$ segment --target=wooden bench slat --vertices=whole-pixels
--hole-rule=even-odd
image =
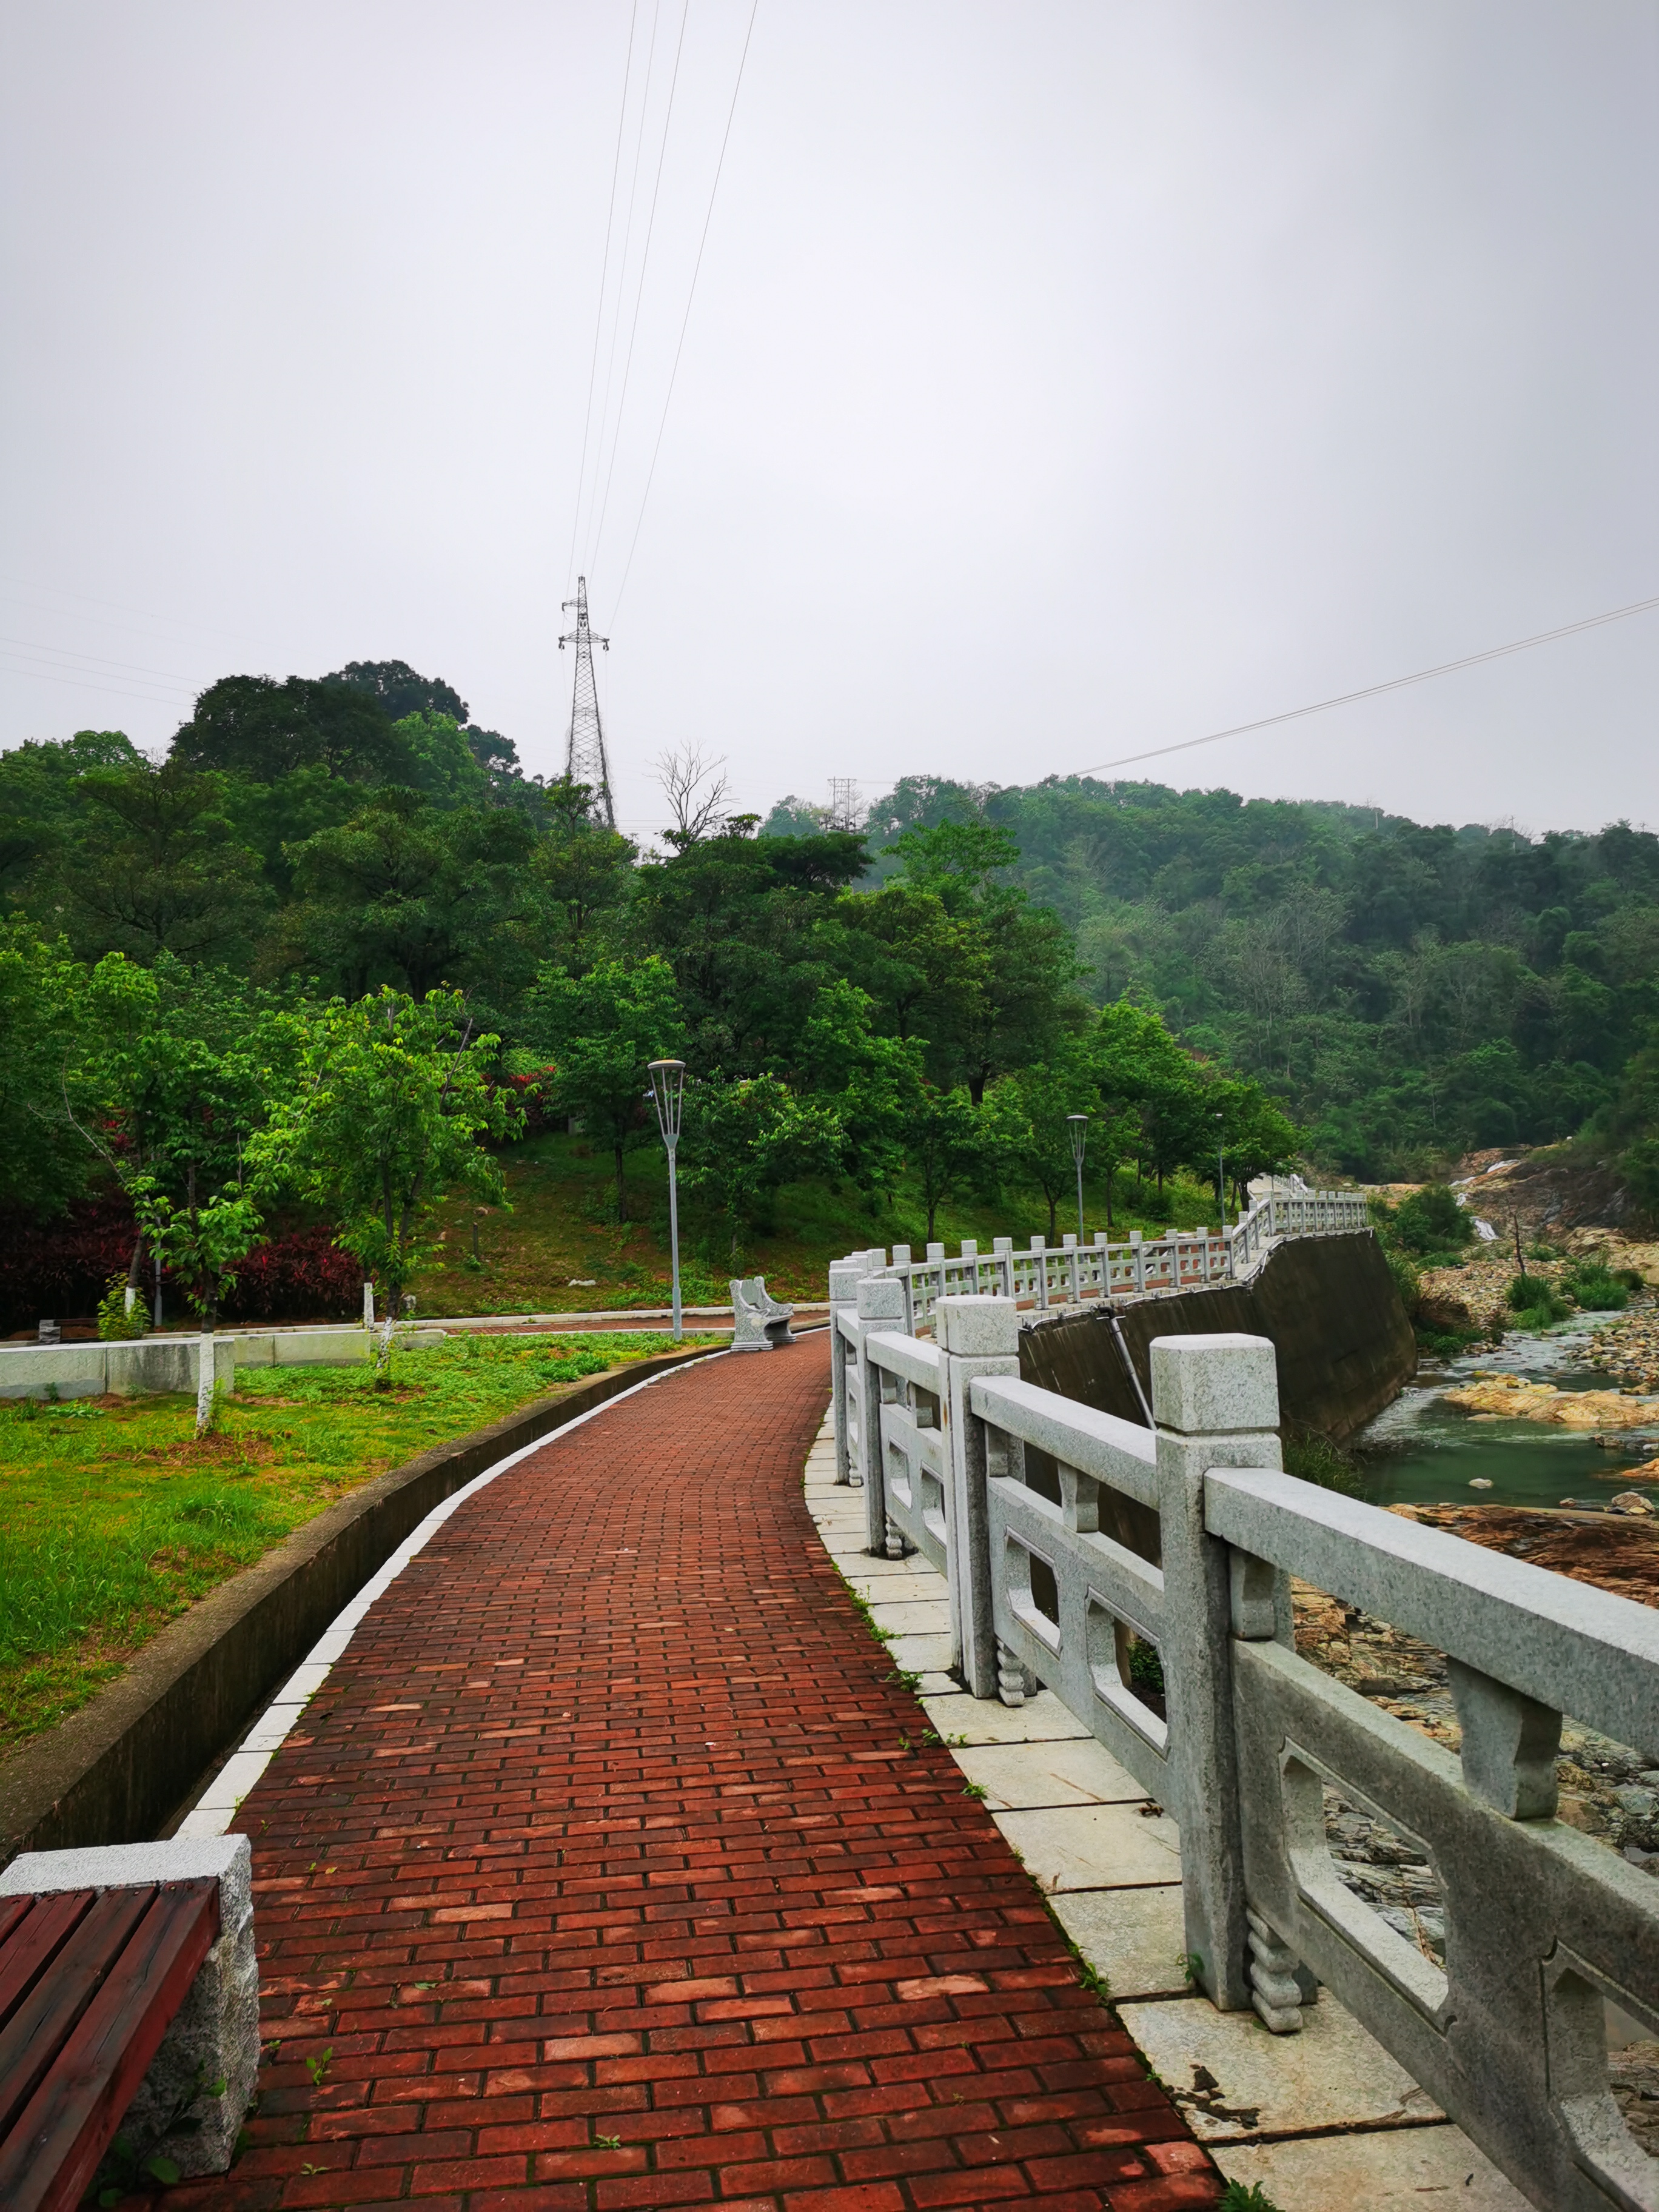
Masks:
[[[51,1972],[40,1978],[0,2033],[0,2131],[11,2148],[10,2130],[155,1895],[154,1887],[107,1891],[90,1905],[52,1961]]]
[[[86,1890],[39,1898],[25,1897],[15,1901],[25,1909],[13,1920],[9,1935],[0,1952],[0,2024],[7,2021],[94,1902],[95,1892]]]
[[[0,1948],[3,1946],[19,1921],[28,1912],[34,1900],[27,1895],[0,1899]]]
[[[0,2148],[0,2202],[11,2212],[74,2212],[219,1932],[219,1885],[209,1880],[171,1885],[159,1892],[114,1893],[147,1899],[149,1907],[62,2049],[61,2054]]]

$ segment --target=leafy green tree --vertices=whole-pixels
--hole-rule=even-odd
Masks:
[[[1458,1206],[1455,1194],[1444,1184],[1430,1184],[1412,1194],[1395,1210],[1393,1232],[1395,1241],[1407,1251],[1419,1254],[1454,1249],[1472,1240],[1475,1231],[1469,1214]]]
[[[1285,1169],[1298,1147],[1299,1133],[1292,1122],[1257,1084],[1249,1080],[1219,1079],[1206,1085],[1202,1121],[1206,1118],[1224,1154],[1225,1175],[1233,1184],[1237,1204],[1243,1205],[1252,1180]],[[1189,1164],[1200,1175],[1209,1175],[1215,1166],[1213,1149],[1197,1152]],[[1218,1202],[1224,1207],[1225,1194],[1220,1191]]]
[[[137,769],[149,764],[124,732],[88,731],[60,742],[27,741],[0,756],[0,883],[12,896],[23,894],[30,878],[38,870],[51,874],[52,862],[76,837],[85,801],[81,779],[92,769]]]
[[[168,952],[182,959],[236,965],[245,963],[273,901],[259,879],[258,859],[239,838],[226,810],[223,779],[196,774],[172,759],[160,765],[89,769],[79,778],[82,805],[76,836],[60,843],[55,867],[31,901],[49,922],[60,922],[88,957],[112,949],[146,962]]]
[[[1048,1238],[1056,1239],[1059,1206],[1076,1194],[1076,1169],[1069,1115],[1079,1113],[1091,1115],[1088,1133],[1092,1136],[1098,1103],[1095,1072],[1085,1047],[1075,1045],[1050,1061],[1024,1068],[994,1085],[994,1094],[1018,1101],[1018,1119],[1012,1149],[1014,1174],[1040,1191],[1048,1207]]]
[[[393,1333],[410,1280],[437,1253],[436,1207],[458,1186],[494,1206],[507,1205],[502,1172],[481,1140],[505,1139],[522,1124],[491,1081],[498,1038],[478,1031],[460,992],[433,990],[420,1000],[388,988],[352,1003],[336,999],[307,1018],[295,1087],[274,1102],[268,1125],[248,1149],[262,1188],[290,1193],[325,1210],[340,1248],[351,1252],[381,1290],[386,1314],[379,1349],[377,1386],[386,1385]]]
[[[273,960],[289,971],[312,975],[353,996],[385,983],[422,997],[440,984],[496,982],[517,965],[527,983],[542,914],[532,860],[536,833],[523,816],[505,809],[437,809],[411,790],[374,793],[348,822],[315,836],[292,854],[297,902],[284,913]]]
[[[0,1119],[7,1134],[0,1158],[0,1204],[46,1218],[58,1214],[84,1189],[91,1158],[66,1115],[65,1076],[78,1060],[80,1032],[84,1018],[85,972],[70,958],[67,945],[48,943],[25,919],[15,915],[0,925]]]
[[[393,725],[410,757],[409,782],[436,806],[482,805],[490,790],[489,779],[456,720],[450,715],[428,711],[408,714]]]
[[[618,1223],[629,1220],[624,1153],[647,1128],[650,1060],[680,1056],[683,1028],[672,971],[663,958],[650,957],[601,961],[580,977],[550,966],[543,966],[526,999],[523,1028],[530,1047],[550,1055],[555,1070],[548,1087],[557,1110],[580,1118],[590,1138],[611,1151]]]
[[[985,1177],[984,1132],[981,1112],[963,1086],[945,1092],[924,1081],[915,1101],[906,1132],[907,1162],[918,1183],[926,1217],[927,1242],[934,1241],[937,1215],[940,1206]]]
[[[922,1080],[919,1044],[878,1034],[872,1024],[875,1009],[869,994],[843,979],[823,989],[804,1029],[800,1069],[808,1092],[832,1112],[842,1133],[842,1166],[860,1189],[893,1195],[902,1171],[908,1131],[921,1101]]]
[[[464,726],[470,721],[470,708],[456,690],[441,678],[426,678],[401,659],[384,661],[353,661],[321,680],[364,693],[379,705],[386,718],[395,724],[410,716],[436,715]]]
[[[702,1194],[717,1207],[727,1224],[731,1264],[738,1265],[744,1231],[767,1224],[780,1186],[808,1176],[834,1174],[842,1152],[844,1134],[832,1109],[820,1100],[799,1098],[774,1074],[731,1080],[717,1076],[687,1086],[680,1162],[686,1188]]]
[[[111,953],[94,968],[84,993],[80,1060],[64,1092],[66,1116],[128,1196],[143,1242],[184,1283],[210,1339],[216,1331],[220,1304],[260,1231],[259,1212],[245,1183],[242,1162],[293,1062],[291,1022],[236,979],[214,970],[191,969],[164,952],[149,968]],[[204,1350],[198,1394],[198,1433],[204,1432],[212,1418],[212,1360]]]
[[[556,922],[557,963],[574,971],[588,964],[596,933],[603,922],[616,918],[629,897],[635,849],[629,838],[593,823],[590,812],[592,793],[587,787],[563,776],[544,787],[539,794],[545,832],[538,841],[532,863],[549,917]]]
[[[236,676],[222,678],[198,697],[192,715],[173,740],[173,757],[187,768],[231,771],[263,784],[306,767],[321,767],[351,780],[407,781],[410,766],[407,749],[378,697],[352,684],[291,677],[280,682],[270,677]]]

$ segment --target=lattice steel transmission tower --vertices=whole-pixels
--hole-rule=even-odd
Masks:
[[[825,826],[833,830],[854,832],[862,827],[863,812],[857,779],[831,777],[829,783],[830,799]]]
[[[576,610],[576,628],[559,639],[560,649],[571,643],[576,649],[572,711],[568,739],[566,773],[570,781],[587,786],[592,792],[591,811],[594,819],[613,831],[616,824],[592,659],[594,642],[608,652],[609,638],[594,638],[591,631],[585,577],[580,577],[576,599],[562,603],[562,611]]]

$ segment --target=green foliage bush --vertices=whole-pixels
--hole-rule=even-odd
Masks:
[[[1407,1197],[1395,1211],[1392,1225],[1394,1238],[1405,1250],[1421,1255],[1455,1252],[1472,1241],[1475,1234],[1471,1216],[1458,1206],[1455,1194],[1444,1184],[1431,1184]]]
[[[1600,1261],[1587,1261],[1566,1268],[1560,1278],[1560,1285],[1581,1309],[1589,1311],[1620,1311],[1628,1306],[1631,1288],[1622,1275],[1613,1273]]]
[[[1363,1494],[1363,1485],[1354,1462],[1328,1438],[1316,1431],[1299,1435],[1287,1435],[1283,1443],[1283,1458],[1285,1471],[1297,1478],[1342,1495],[1357,1498]]]
[[[128,1279],[124,1273],[111,1277],[97,1312],[98,1334],[101,1340],[128,1340],[141,1338],[146,1334],[147,1318],[142,1293],[134,1300],[130,1312],[127,1306]]]
[[[1540,1329],[1567,1317],[1571,1309],[1548,1280],[1541,1276],[1517,1274],[1510,1279],[1506,1291],[1506,1303],[1522,1326]]]
[[[1415,1318],[1422,1293],[1419,1272],[1407,1254],[1385,1246],[1384,1256],[1407,1317]]]

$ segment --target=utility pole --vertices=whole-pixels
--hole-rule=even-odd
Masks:
[[[559,649],[574,643],[576,653],[572,710],[568,738],[566,774],[570,781],[587,787],[591,793],[590,811],[594,822],[614,832],[616,823],[593,667],[592,646],[597,643],[608,653],[609,638],[594,638],[590,629],[586,580],[579,577],[576,599],[563,603],[563,611],[577,610],[576,629],[559,637]]]
[[[861,828],[858,781],[853,778],[836,777],[830,779],[827,827],[833,831],[854,832]]]

